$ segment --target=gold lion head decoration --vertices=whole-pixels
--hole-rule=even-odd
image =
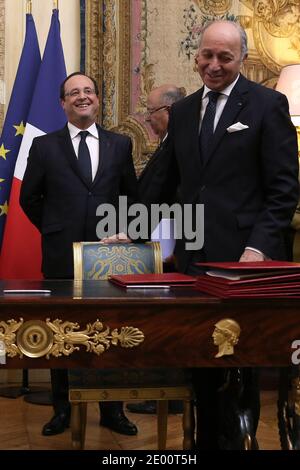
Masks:
[[[221,320],[215,324],[215,328],[212,335],[213,340],[215,345],[218,346],[218,353],[214,356],[217,358],[221,357],[225,355],[234,355],[234,347],[238,342],[241,330],[240,326],[236,321],[232,319],[227,318]]]

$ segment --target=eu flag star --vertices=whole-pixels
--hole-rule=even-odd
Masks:
[[[8,211],[8,205],[6,200],[4,204],[5,205],[0,205],[0,216],[5,215],[7,215]]]
[[[0,157],[4,158],[6,161],[6,153],[10,152],[10,150],[6,149],[5,148],[3,142],[0,148]]]
[[[13,126],[16,130],[17,131],[15,135],[16,136],[20,135],[24,135],[25,130],[25,126],[22,120],[19,125],[15,125]]]

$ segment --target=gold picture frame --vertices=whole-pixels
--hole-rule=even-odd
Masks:
[[[148,157],[155,149],[157,142],[151,140],[145,126],[130,114],[130,94],[131,66],[130,53],[131,49],[130,40],[131,8],[131,2],[127,0],[88,0],[86,4],[86,13],[85,17],[86,25],[86,59],[85,68],[87,73],[95,78],[99,84],[100,96],[100,121],[105,128],[115,130],[131,137],[133,144],[133,155],[137,174],[141,171]],[[105,6],[105,15],[102,14]]]

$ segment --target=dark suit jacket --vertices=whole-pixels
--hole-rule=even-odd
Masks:
[[[40,231],[42,235],[42,271],[46,277],[73,277],[73,264],[72,243],[76,241],[97,241],[96,226],[100,219],[96,215],[96,209],[100,203],[109,203],[118,208],[118,195],[127,195],[129,203],[135,201],[137,196],[137,183],[131,154],[132,146],[129,138],[103,129],[98,127],[100,148],[99,157],[99,166],[94,181],[90,184],[85,181],[79,171],[76,157],[67,126],[61,130],[35,138],[32,144],[21,189],[20,204],[26,214],[31,221]]]
[[[284,233],[289,225],[298,201],[298,166],[296,133],[289,117],[287,100],[285,96],[273,90],[263,87],[240,76],[228,99],[214,134],[208,161],[202,166],[199,148],[199,125],[202,89],[173,105],[170,112],[169,133],[173,156],[172,165],[178,165],[182,203],[187,204],[204,203],[204,243],[203,254],[207,261],[229,261],[238,260],[246,246],[256,248],[272,259],[284,259],[286,255],[284,239]],[[176,250],[180,269],[185,271],[195,253],[186,251],[183,243],[178,243]],[[247,125],[247,129],[236,132],[228,133],[227,128],[238,122]]]
[[[139,177],[138,181],[139,199],[144,205],[157,204],[163,202],[171,202],[174,198],[174,194],[171,194],[171,188],[161,184],[166,178],[170,167],[170,161],[169,140],[168,136],[158,147],[147,163]]]

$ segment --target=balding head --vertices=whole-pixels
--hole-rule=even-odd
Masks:
[[[231,34],[235,31],[239,36],[241,52],[241,61],[247,57],[248,51],[248,45],[247,36],[245,31],[240,24],[233,21],[225,20],[219,20],[215,21],[211,21],[206,23],[201,32],[199,42],[199,48],[200,48],[203,37],[206,31],[210,28],[216,29],[216,32],[221,31],[226,34]]]
[[[216,21],[207,25],[202,32],[198,53],[196,59],[199,73],[205,85],[211,90],[221,92],[237,79],[242,63],[247,54],[247,47],[246,36],[241,27],[236,23],[229,21]]]
[[[148,113],[146,119],[150,124],[154,132],[154,133],[158,135],[160,139],[163,139],[166,134],[168,125],[169,115],[169,110],[172,104],[177,101],[185,97],[186,93],[185,89],[176,86],[172,84],[165,84],[153,89],[149,94],[147,101],[147,107]]]

